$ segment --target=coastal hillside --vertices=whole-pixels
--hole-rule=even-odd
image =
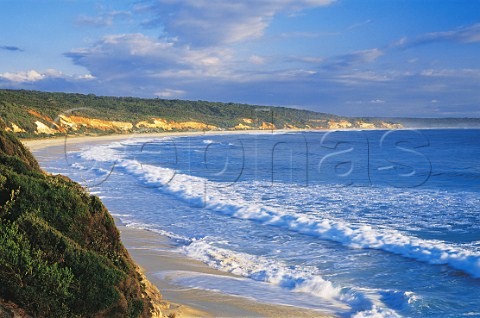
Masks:
[[[5,131],[6,125],[0,120],[0,317],[13,317],[13,311],[36,317],[162,317],[158,304],[162,296],[148,288],[149,284],[140,273],[121,242],[119,234],[112,218],[98,197],[89,194],[78,184],[63,176],[47,174],[40,169],[35,159],[12,134]]]
[[[130,97],[101,97],[103,96],[18,90],[0,90],[0,117],[6,122],[6,129],[22,137],[42,137],[63,134],[97,134],[147,132],[182,131],[222,130],[321,129],[389,129],[402,128],[400,124],[383,120],[344,117],[304,110],[280,107],[272,107],[216,102],[134,98]]]

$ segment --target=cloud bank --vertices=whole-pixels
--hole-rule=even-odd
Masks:
[[[160,0],[142,5],[137,8],[138,12],[148,13],[151,18],[144,23],[151,27],[162,27],[169,36],[177,37],[183,43],[194,46],[206,47],[236,43],[261,38],[274,16],[280,13],[298,12],[307,9],[326,6],[336,1],[334,0],[254,0],[236,1],[214,0]]]

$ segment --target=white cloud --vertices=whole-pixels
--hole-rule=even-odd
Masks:
[[[131,12],[125,11],[112,11],[99,16],[90,16],[82,15],[78,16],[75,22],[76,25],[81,26],[102,27],[111,26],[115,20],[122,20],[128,19],[132,16]]]
[[[257,55],[253,55],[248,58],[248,60],[249,62],[256,65],[260,65],[265,63],[265,58]]]
[[[151,0],[148,5],[138,9],[131,18],[136,21],[150,19],[150,25],[158,30],[157,35],[133,34],[110,34],[82,48],[72,50],[65,55],[77,65],[87,68],[89,74],[75,77],[52,71],[36,71],[0,74],[0,83],[5,87],[13,84],[5,82],[20,83],[15,87],[47,89],[65,87],[70,91],[77,91],[111,95],[131,95],[149,97],[197,99],[254,103],[258,104],[281,105],[299,104],[319,110],[341,114],[379,115],[378,111],[384,111],[397,106],[405,113],[415,113],[418,100],[428,104],[434,97],[446,104],[459,96],[464,96],[462,101],[473,100],[480,95],[470,88],[478,86],[477,70],[454,70],[430,69],[421,73],[414,65],[398,65],[398,70],[392,69],[395,58],[380,59],[384,54],[397,52],[392,45],[364,50],[355,50],[336,56],[327,56],[329,50],[308,51],[292,50],[271,53],[278,43],[273,41],[285,41],[285,37],[308,38],[318,41],[317,37],[334,34],[318,32],[288,32],[271,36],[265,45],[274,44],[266,50],[263,43],[242,43],[251,40],[261,38],[277,14],[287,15],[292,11],[300,11],[329,4],[334,1],[246,0],[241,2],[213,0]],[[411,42],[406,37],[397,42],[396,46],[404,46]],[[362,100],[362,107],[356,107],[347,100]],[[474,37],[465,38],[464,42],[471,41]],[[156,30],[149,30],[148,34],[155,34]],[[436,34],[438,38],[451,36]],[[426,64],[430,67],[436,67],[441,65]],[[363,26],[359,23],[351,28]],[[261,48],[257,52],[251,48]],[[104,18],[110,16],[99,14]]]
[[[383,51],[377,48],[372,48],[374,49],[363,50],[343,55],[338,56],[325,60],[323,67],[326,69],[347,69],[366,64],[371,63],[375,61],[380,57],[384,55]]]
[[[480,80],[480,69],[425,69],[418,73],[422,76],[427,77],[444,77],[472,79]]]
[[[363,27],[371,23],[373,21],[370,19],[368,19],[364,21],[359,23],[356,23],[348,27],[348,30],[351,30]]]
[[[472,25],[454,30],[439,32],[433,32],[424,34],[414,39],[410,40],[408,38],[404,37],[393,43],[388,47],[393,48],[410,48],[416,46],[428,44],[432,43],[445,42],[451,42],[467,44],[470,43],[480,42],[480,23]]]
[[[5,73],[0,73],[0,78],[2,78],[10,81],[19,83],[24,82],[33,82],[41,80],[46,76],[34,70],[29,70],[31,71],[12,73],[7,72]]]
[[[480,23],[479,23],[452,31],[428,33],[419,38],[416,42],[426,42],[447,41],[451,41],[463,43],[467,43],[480,42]]]
[[[81,75],[68,76],[57,70],[53,69],[49,69],[42,72],[34,70],[24,71],[13,73],[8,72],[4,73],[0,73],[0,79],[6,80],[10,82],[17,83],[32,83],[51,79],[55,79],[68,78],[76,80],[89,80],[95,78],[89,74]]]
[[[324,57],[306,56],[300,56],[298,57],[292,57],[291,60],[293,61],[297,61],[306,63],[311,64],[320,64],[324,62],[325,60],[325,58]]]
[[[407,37],[403,37],[398,40],[392,43],[387,47],[391,48],[402,47],[406,46],[409,42],[408,38]]]
[[[80,26],[87,26],[100,27],[109,26],[111,25],[113,21],[111,17],[94,17],[82,15],[81,15],[76,19],[75,23]]]
[[[157,92],[153,94],[158,97],[165,98],[179,97],[185,94],[186,92],[183,90],[181,90],[169,89],[168,88]]]
[[[377,48],[372,49],[360,51],[359,51],[352,53],[350,56],[359,61],[370,63],[374,61],[378,58],[385,54],[384,53],[384,52]]]
[[[236,43],[261,37],[275,15],[282,12],[300,11],[306,9],[329,5],[336,0],[247,0],[243,1],[225,0],[160,0],[153,3],[141,6],[141,11],[154,15],[146,25],[152,26],[163,27],[169,36],[178,36],[181,42],[196,46],[212,46]]]
[[[227,48],[193,48],[187,45],[182,45],[177,43],[154,39],[141,34],[108,35],[91,47],[73,50],[65,54],[76,64],[87,68],[93,76],[108,80],[121,77],[152,78],[167,77],[171,76],[193,78],[210,77],[229,78],[233,76],[232,72],[236,67],[240,67],[239,60],[235,60],[232,50]],[[254,58],[255,62],[260,62],[260,58]]]

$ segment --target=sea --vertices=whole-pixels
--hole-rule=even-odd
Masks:
[[[71,145],[68,140],[54,152],[50,147],[34,153],[46,171],[65,175],[82,184],[90,193],[98,195],[113,215],[130,227],[153,231],[170,238],[176,252],[203,262],[210,267],[237,275],[231,276],[179,272],[172,283],[183,287],[217,291],[236,296],[253,298],[260,302],[320,310],[339,317],[480,317],[480,129],[430,129],[426,130],[362,131],[273,132],[151,137],[138,136],[105,144]]]

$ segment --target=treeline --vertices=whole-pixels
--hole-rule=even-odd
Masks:
[[[270,107],[232,103],[225,103],[201,101],[169,100],[156,98],[150,99],[127,97],[106,97],[102,96],[64,93],[55,93],[20,90],[0,90],[0,117],[8,123],[14,123],[26,131],[27,135],[36,130],[35,121],[40,120],[27,111],[33,110],[44,116],[54,120],[59,114],[81,116],[112,121],[126,121],[134,123],[141,121],[149,120],[154,117],[180,122],[185,121],[195,121],[218,127],[220,129],[230,129],[244,122],[245,118],[252,120],[250,124],[254,129],[261,126],[263,122],[271,123],[280,129],[288,127],[308,128],[312,126],[319,128],[323,127],[327,128],[329,121],[351,120],[355,119],[317,112],[281,107]],[[376,123],[364,117],[363,121]]]

